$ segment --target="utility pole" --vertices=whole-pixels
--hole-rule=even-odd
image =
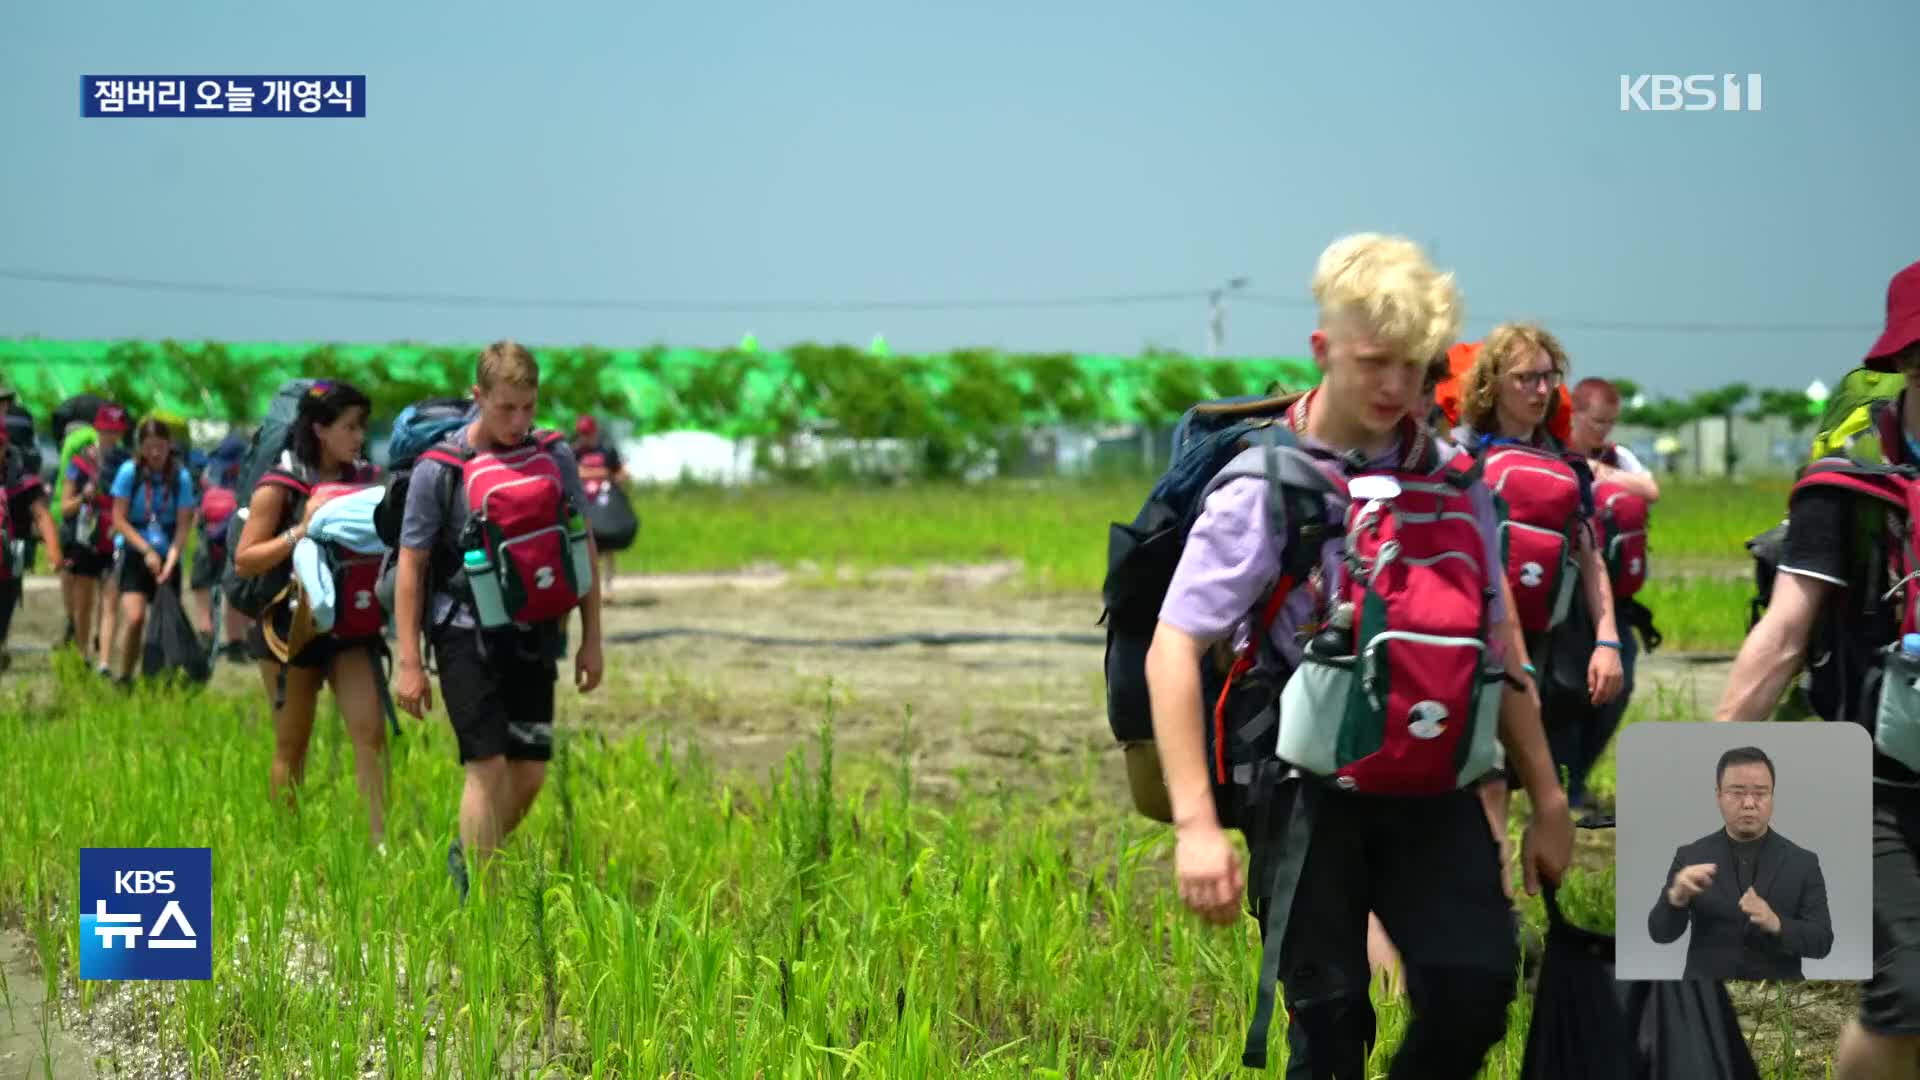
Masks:
[[[1212,289],[1208,294],[1209,313],[1207,333],[1209,358],[1217,358],[1224,345],[1225,333],[1225,298],[1228,293],[1245,288],[1249,283],[1249,278],[1242,276],[1230,279],[1224,286]]]

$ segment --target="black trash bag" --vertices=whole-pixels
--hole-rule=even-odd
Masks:
[[[160,678],[176,671],[192,682],[203,683],[211,677],[211,666],[202,642],[178,595],[165,584],[156,590],[149,607],[145,631],[142,673],[146,678]],[[174,573],[182,572],[177,566]]]
[[[1615,936],[1568,924],[1560,912],[1554,887],[1543,883],[1549,928],[1521,1070],[1522,1080],[1672,1080],[1760,1080],[1725,983],[1708,979],[1621,982],[1615,978]],[[1579,822],[1580,829],[1612,828],[1614,819],[1597,817]]]
[[[1543,715],[1556,724],[1565,722],[1596,723],[1601,708],[1591,704],[1587,681],[1588,668],[1597,643],[1597,634],[1582,587],[1576,588],[1567,618],[1551,631],[1545,657],[1532,658],[1545,671],[1539,687],[1543,705]]]
[[[1723,981],[1696,979],[1621,983],[1623,1006],[1628,1018],[1636,1078],[1686,1077],[1690,1080],[1759,1080],[1760,1075],[1740,1027],[1738,1016]]]
[[[1628,1027],[1614,975],[1615,937],[1568,923],[1560,911],[1553,885],[1542,883],[1549,926],[1520,1075],[1523,1080],[1628,1080],[1632,1077]]]
[[[638,517],[626,492],[620,486],[609,483],[595,497],[589,497],[586,514],[596,547],[601,551],[622,551],[632,546],[639,530]]]

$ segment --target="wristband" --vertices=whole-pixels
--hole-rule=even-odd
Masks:
[[[1597,648],[1609,648],[1619,652],[1622,648],[1621,643],[1617,641],[1607,640],[1597,640],[1595,644]]]
[[[1529,677],[1537,676],[1537,672],[1535,666],[1530,663],[1523,663],[1522,668]]]

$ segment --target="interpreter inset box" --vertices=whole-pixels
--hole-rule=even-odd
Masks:
[[[1625,980],[1700,978],[1790,981],[1801,979],[1863,980],[1871,976],[1871,876],[1872,740],[1856,723],[1796,723],[1649,722],[1632,725],[1622,733],[1617,750],[1616,907],[1616,977]]]

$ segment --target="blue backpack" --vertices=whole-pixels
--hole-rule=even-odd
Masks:
[[[400,526],[404,512],[412,467],[423,452],[445,440],[477,416],[477,407],[470,399],[461,397],[434,397],[409,405],[397,415],[389,440],[385,492],[373,518],[377,535],[390,549],[398,547]]]
[[[1216,479],[1239,454],[1256,445],[1296,446],[1298,442],[1285,417],[1299,393],[1279,396],[1232,398],[1198,404],[1186,413],[1175,431],[1170,464],[1151,490],[1132,523],[1111,523],[1108,539],[1108,567],[1102,590],[1107,637],[1105,663],[1108,720],[1115,739],[1125,744],[1153,740],[1152,713],[1145,673],[1145,658],[1159,620],[1159,612],[1193,526]],[[1280,483],[1281,501],[1272,507],[1287,538],[1288,578],[1302,581],[1318,559],[1320,544],[1294,541],[1304,530],[1320,528],[1325,514],[1323,481],[1303,477]],[[1227,667],[1211,657],[1201,665],[1203,701],[1211,708],[1225,691]],[[1239,798],[1216,784],[1216,797],[1224,826],[1235,827]],[[1228,756],[1242,760],[1252,755],[1250,748],[1237,748]],[[1212,728],[1209,724],[1208,754],[1214,754]]]

